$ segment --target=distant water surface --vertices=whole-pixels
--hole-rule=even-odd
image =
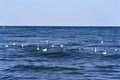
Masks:
[[[20,27],[16,27],[12,26],[14,27],[0,27],[0,80],[119,80],[120,78],[120,28],[118,27],[65,27],[26,27],[22,26]],[[47,51],[45,52],[43,51],[46,47]],[[106,55],[101,54],[106,51]],[[63,45],[63,47],[59,46]]]

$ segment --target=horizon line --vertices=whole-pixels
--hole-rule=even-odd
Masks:
[[[52,25],[54,26],[50,25],[51,26],[48,25],[44,26],[46,25],[41,26],[43,25],[0,25],[0,27],[24,27],[22,26],[29,27],[120,27],[120,25],[114,25],[116,26],[112,25],[111,26],[109,25],[89,25],[91,26],[87,25],[82,25],[84,26],[80,25]]]
[[[56,26],[61,27],[63,26],[68,27],[66,26],[70,27],[74,26],[79,27],[83,27],[81,26],[85,27],[83,26],[89,26],[87,27],[91,26],[95,27],[98,26],[102,26],[100,27],[104,26],[111,27],[113,26],[120,27],[120,25],[8,25],[0,24],[0,26],[44,26],[42,27],[46,26],[50,27],[49,26],[51,27],[54,26],[58,27]]]

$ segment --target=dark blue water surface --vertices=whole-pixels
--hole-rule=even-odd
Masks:
[[[66,27],[0,27],[0,80],[119,80],[120,78],[120,28],[118,27]],[[64,46],[62,49],[60,46],[62,43]],[[45,47],[47,50],[45,53],[43,50]],[[106,51],[106,55],[101,54]],[[96,48],[96,52],[95,53],[94,48]],[[55,45],[52,47],[50,46]],[[36,49],[39,48],[39,50]]]

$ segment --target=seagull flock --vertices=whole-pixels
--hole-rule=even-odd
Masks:
[[[97,48],[95,47],[93,47],[93,51],[95,55],[97,52]],[[64,48],[64,44],[60,44],[59,46],[62,50]],[[43,53],[44,52],[47,52],[48,48],[42,48]],[[108,52],[104,51],[103,50],[102,55],[107,55],[107,53]],[[39,45],[37,45],[36,50],[39,51],[40,50]],[[10,46],[7,44],[5,44],[4,47],[7,48]],[[26,46],[23,44],[20,45],[22,49],[23,48]],[[115,47],[114,52],[117,52],[119,50],[116,48]],[[51,47],[52,48],[54,48],[56,46],[52,44]],[[80,48],[77,49],[80,51],[82,51],[82,49]],[[48,40],[46,40],[45,43],[48,44]],[[17,44],[15,43],[11,44],[14,46]],[[102,44],[105,42],[101,41],[101,45]]]
[[[42,48],[43,53],[44,52],[47,52],[48,49],[46,48]],[[64,44],[60,44],[60,46],[59,46],[61,49],[64,48]],[[5,44],[4,47],[7,48],[10,46],[7,44]],[[23,48],[26,46],[23,44],[21,44],[20,47]],[[40,49],[38,44],[36,50],[39,51]],[[52,48],[56,47],[52,44],[51,47]],[[15,44],[17,43],[12,43],[13,46],[17,45]],[[45,43],[48,44],[48,40],[46,40]]]

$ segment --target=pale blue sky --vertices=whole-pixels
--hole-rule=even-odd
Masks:
[[[61,25],[68,26],[104,26],[102,25],[109,26],[120,26],[120,0],[0,0],[0,25],[30,25],[49,26],[63,26]]]

